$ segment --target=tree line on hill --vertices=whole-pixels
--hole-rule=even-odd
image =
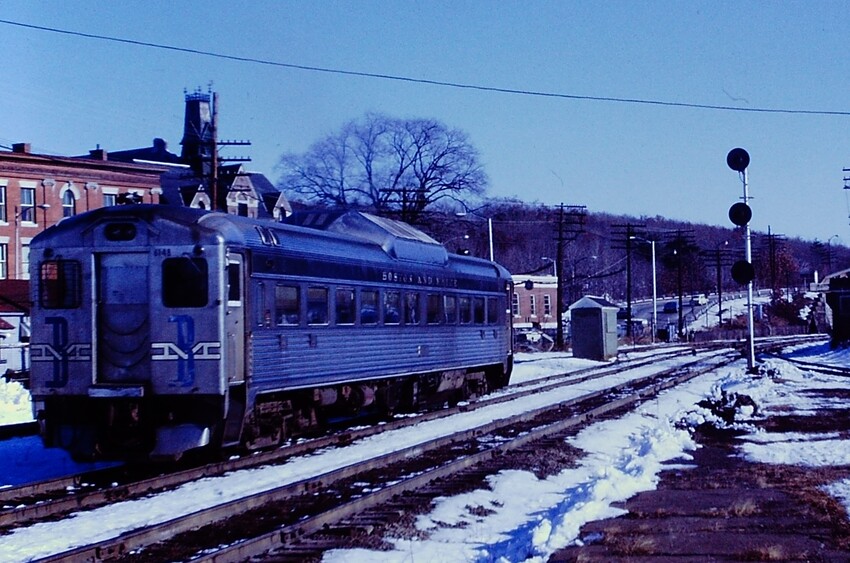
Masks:
[[[367,114],[314,143],[303,154],[283,154],[278,168],[281,174],[278,184],[295,206],[301,205],[359,209],[411,223],[445,244],[451,251],[487,258],[491,255],[514,274],[561,274],[567,304],[586,294],[604,296],[616,302],[652,296],[652,249],[654,240],[657,292],[661,296],[715,293],[720,288],[725,294],[746,289],[731,278],[731,265],[744,257],[743,229],[689,223],[661,217],[628,217],[588,211],[579,206],[564,207],[485,197],[488,180],[476,150],[465,133],[432,119],[398,119],[379,114]],[[753,233],[752,241],[756,288],[773,290],[777,298],[784,288],[801,295],[816,278],[848,267],[850,248],[767,233]]]

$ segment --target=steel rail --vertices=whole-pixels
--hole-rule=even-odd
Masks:
[[[544,377],[511,386],[498,394],[483,397],[466,404],[390,421],[377,425],[348,430],[248,456],[216,463],[103,489],[81,490],[82,484],[96,476],[97,472],[46,481],[0,490],[0,501],[16,506],[0,511],[0,527],[18,525],[79,510],[95,508],[102,505],[170,489],[201,478],[212,477],[233,471],[282,462],[292,457],[329,447],[342,446],[356,440],[412,425],[439,419],[509,401],[564,385],[573,385],[600,378],[625,370],[634,369],[691,352],[687,348],[647,358],[638,358]],[[42,497],[57,492],[62,496],[49,500]],[[80,489],[77,493],[69,495],[65,493],[69,488]],[[41,499],[37,502],[23,503],[24,499]]]
[[[109,469],[34,483],[0,490],[0,502],[14,506],[0,511],[0,527],[14,526],[83,509],[89,509],[120,500],[128,499],[169,489],[201,478],[217,476],[228,472],[282,462],[291,457],[330,447],[341,446],[360,439],[413,424],[434,420],[508,401],[563,385],[576,384],[604,377],[613,373],[645,366],[669,358],[691,353],[698,349],[716,350],[736,345],[737,341],[717,341],[685,346],[677,345],[657,355],[616,361],[607,366],[595,366],[548,376],[512,385],[496,394],[479,398],[472,402],[457,406],[385,422],[381,424],[343,431],[251,455],[111,487],[105,489],[83,490],[83,484]],[[774,337],[758,343],[759,350],[778,345],[789,340],[796,342],[807,338]],[[50,494],[60,494],[60,498],[44,499]],[[66,494],[69,489],[77,489],[76,494]],[[25,502],[35,498],[38,502]],[[663,350],[666,346],[655,346]]]
[[[544,406],[515,416],[502,419],[446,437],[438,438],[360,463],[341,468],[309,479],[275,488],[149,527],[125,533],[119,537],[79,548],[40,560],[45,562],[94,561],[115,557],[171,537],[182,532],[198,529],[271,502],[279,502],[301,494],[329,486],[341,479],[360,474],[374,467],[381,467],[421,455],[428,451],[441,449],[456,443],[476,438],[503,428],[509,428],[520,422],[529,421],[547,411],[566,408],[636,384],[637,380],[646,381],[659,377],[659,372],[608,388],[584,394],[578,397]],[[609,403],[577,417],[564,420],[549,431],[556,432],[555,428],[566,428],[598,415],[645,397],[647,392],[641,391]],[[315,515],[285,532],[285,537],[294,537],[305,532],[298,532],[311,521],[321,527],[330,516]],[[666,373],[686,371],[685,380],[698,375],[702,370],[692,372],[691,368],[712,358],[702,358],[661,372]],[[714,352],[722,360],[703,368],[706,372],[739,358],[739,353],[728,352]],[[456,462],[461,467],[481,462],[488,455],[496,455],[497,451],[469,461],[464,458]],[[366,500],[354,501],[352,510],[361,510]],[[421,479],[417,478],[407,491],[421,486]],[[543,429],[534,433],[543,438]],[[523,444],[528,440],[524,438],[517,444]],[[244,556],[239,554],[235,560],[241,560]],[[678,383],[670,382],[664,388]]]

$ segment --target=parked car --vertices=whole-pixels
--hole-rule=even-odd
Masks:
[[[691,297],[690,304],[693,306],[705,305],[709,302],[705,294],[695,294]]]
[[[669,301],[664,304],[663,311],[665,313],[676,313],[678,310],[678,303],[675,301]]]

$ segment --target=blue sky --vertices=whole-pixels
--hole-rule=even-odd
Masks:
[[[0,90],[0,145],[29,141],[37,153],[84,154],[97,145],[114,151],[148,145],[154,137],[163,137],[177,153],[182,132],[184,88],[218,91],[221,138],[248,139],[253,145],[223,150],[223,156],[251,156],[249,167],[277,181],[275,165],[283,152],[303,152],[311,143],[372,110],[403,118],[434,118],[466,132],[478,150],[490,180],[489,195],[550,204],[586,205],[589,211],[677,219],[730,227],[727,209],[743,195],[740,179],[724,164],[727,151],[740,145],[750,152],[749,180],[754,229],[810,239],[850,244],[842,167],[850,167],[850,52],[847,41],[850,19],[849,2],[526,2],[492,1],[213,2],[112,2],[82,7],[64,2],[21,1],[0,3],[0,19],[62,29],[291,64],[571,96],[605,97],[733,107],[840,112],[848,115],[746,112],[502,93],[293,69],[40,31],[0,23],[4,86]]]

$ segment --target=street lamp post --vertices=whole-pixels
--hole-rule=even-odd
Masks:
[[[840,238],[839,234],[835,234],[828,238],[827,243],[827,271],[824,276],[828,275],[832,273],[832,259],[831,240],[834,238]]]
[[[579,292],[577,290],[579,285],[576,280],[578,276],[577,269],[578,265],[587,260],[597,260],[597,255],[589,255],[570,262],[571,269],[570,282],[570,298],[573,302],[577,300]]]
[[[657,286],[656,263],[656,241],[654,240],[633,236],[633,239],[650,244],[651,248],[652,276],[652,311],[653,309],[651,328],[651,341],[654,345],[657,331]]]
[[[557,265],[556,261],[546,256],[541,257],[542,261],[543,260],[551,263],[553,267],[553,277],[557,278]]]
[[[722,270],[721,247],[728,245],[728,241],[724,241],[716,246],[716,256],[717,260],[716,264],[717,274],[717,288],[718,310],[718,323],[722,329]]]
[[[488,224],[488,236],[489,258],[492,263],[494,260],[493,229],[493,222],[491,217],[486,217],[478,214],[473,211],[464,211],[455,213],[455,217],[456,216],[460,218],[465,217],[468,215],[472,215],[478,217],[482,219],[486,219]]]

